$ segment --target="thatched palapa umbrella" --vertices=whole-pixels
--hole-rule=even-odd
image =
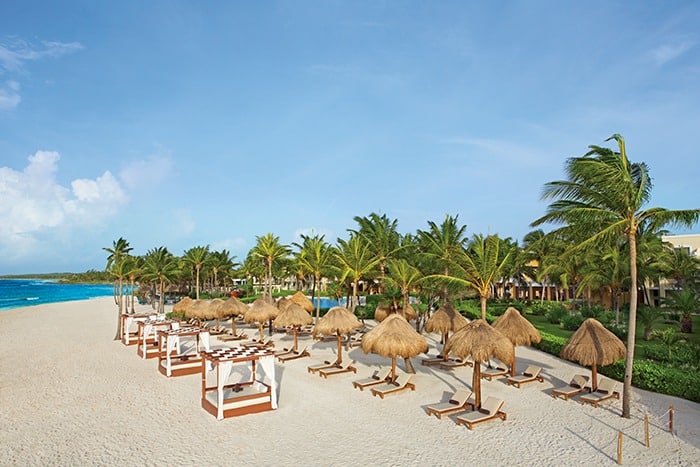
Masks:
[[[221,306],[225,303],[223,299],[217,298],[210,300],[205,314],[206,319],[209,320],[216,319],[216,325],[218,328],[219,324],[220,314],[219,310]]]
[[[445,351],[463,359],[470,357],[474,360],[473,383],[472,389],[475,395],[475,404],[476,408],[481,408],[481,363],[489,360],[492,355],[502,361],[507,362],[512,361],[514,354],[514,347],[510,340],[483,320],[479,319],[472,321],[453,334],[446,346]]]
[[[184,316],[187,310],[194,302],[189,296],[184,296],[181,300],[174,304],[172,311],[177,314],[181,314]]]
[[[443,350],[443,357],[446,362],[448,359],[448,354],[445,350],[449,336],[449,332],[453,332],[458,330],[465,326],[469,322],[466,318],[456,311],[452,304],[448,302],[441,306],[426,322],[425,328],[427,332],[438,332],[442,334]]]
[[[592,390],[597,389],[597,366],[609,365],[626,356],[626,348],[622,341],[614,334],[608,330],[598,321],[592,318],[587,318],[571,337],[560,353],[560,357],[567,360],[576,361],[583,365],[592,367]]]
[[[496,329],[506,336],[515,346],[525,345],[529,346],[532,342],[536,343],[541,341],[541,336],[539,332],[527,319],[523,317],[517,309],[513,307],[508,307],[502,316],[497,318],[492,325]],[[515,376],[515,353],[511,366],[511,376]]]
[[[273,322],[275,326],[285,327],[288,326],[293,326],[293,334],[294,340],[293,349],[296,353],[298,347],[297,342],[297,331],[300,326],[313,323],[313,319],[309,313],[299,305],[292,302],[282,311]]]
[[[184,315],[186,319],[195,318],[200,322],[206,319],[205,316],[208,311],[209,303],[207,300],[201,299],[197,299],[186,309]]]
[[[314,306],[311,300],[310,300],[300,291],[298,291],[288,299],[301,306],[305,310],[310,313],[312,313],[314,309]]]
[[[248,310],[248,306],[243,303],[235,297],[231,297],[220,305],[217,311],[220,319],[231,318],[231,331],[232,335],[236,335],[235,317],[241,315],[245,315],[246,311]]]
[[[402,357],[408,359],[428,350],[428,344],[424,338],[411,326],[401,314],[393,313],[387,317],[379,324],[363,336],[362,343],[362,348],[365,353],[373,352],[385,357],[391,357],[392,361],[392,371],[391,375],[392,381],[396,378],[396,357]]]
[[[265,298],[261,297],[261,298],[256,299],[244,315],[244,321],[247,323],[259,323],[260,340],[264,341],[263,328],[263,324],[267,321],[272,319],[278,316],[278,309],[269,302]]]
[[[342,362],[342,334],[346,334],[351,332],[355,329],[362,327],[363,325],[351,311],[344,307],[337,306],[332,308],[319,320],[314,329],[314,335],[320,334],[329,335],[336,334],[337,338],[337,359],[334,365],[340,365]]]
[[[374,317],[375,320],[380,323],[386,319],[392,312],[391,308],[387,305],[383,305],[379,304],[376,308],[375,310]]]
[[[275,306],[277,307],[280,312],[282,312],[293,302],[289,299],[285,297],[281,297],[275,302]]]

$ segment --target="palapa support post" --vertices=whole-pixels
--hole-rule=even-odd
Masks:
[[[671,403],[669,410],[669,432],[673,434],[673,423],[674,411],[674,407]]]
[[[649,418],[648,414],[645,414],[644,423],[645,447],[649,448],[650,446],[649,433]]]
[[[622,465],[622,460],[623,450],[622,445],[623,447],[623,434],[620,430],[618,433],[617,454],[617,463],[618,465]]]

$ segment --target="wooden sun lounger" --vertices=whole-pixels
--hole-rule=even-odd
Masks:
[[[397,392],[408,389],[415,390],[415,385],[409,381],[413,378],[411,374],[402,373],[397,377],[395,382],[391,382],[376,386],[371,388],[371,391],[374,397],[378,395],[383,399],[385,395]]]
[[[333,368],[322,369],[318,371],[319,375],[327,379],[329,375],[333,375],[350,372],[357,373],[357,368],[352,365],[356,362],[354,361],[351,362],[342,366],[337,366]]]
[[[359,380],[353,381],[353,388],[359,388],[362,392],[366,386],[368,387],[380,384],[385,383],[390,376],[391,372],[391,368],[381,370],[376,370],[370,377],[361,379]]]
[[[523,383],[531,382],[536,380],[540,382],[544,382],[544,379],[540,375],[542,368],[538,366],[533,365],[529,365],[523,373],[522,375],[518,375],[507,378],[507,384],[516,386],[518,389]]]
[[[506,420],[507,414],[500,410],[504,404],[504,401],[491,396],[490,395],[480,409],[474,411],[468,412],[461,416],[457,417],[457,425],[467,424],[467,428],[471,430],[475,424],[480,423],[497,418],[501,418],[502,420]]]
[[[494,378],[505,376],[509,374],[509,370],[506,364],[498,363],[495,368],[490,368],[482,369],[481,373],[481,377],[490,381]]]
[[[589,403],[597,407],[599,403],[611,398],[614,397],[618,399],[620,398],[620,393],[615,390],[617,382],[607,379],[600,382],[597,389],[588,394],[581,396],[581,404]]]
[[[566,400],[570,397],[585,391],[590,391],[590,387],[587,387],[589,377],[582,375],[574,375],[574,376],[568,385],[564,387],[556,388],[552,390],[552,397],[556,398],[560,396]]]
[[[469,389],[458,389],[451,397],[449,401],[431,405],[427,409],[427,413],[429,416],[435,414],[439,420],[443,415],[447,415],[466,410],[468,408],[474,408],[474,403],[468,399],[474,394]]]
[[[425,358],[421,360],[421,364],[424,365],[428,366],[445,362],[445,360],[443,356],[437,355],[439,356]],[[447,361],[452,361],[456,359],[451,358],[450,359],[449,356]]]
[[[324,369],[334,368],[338,368],[339,366],[334,363],[327,361],[322,362],[324,363],[308,366],[307,368],[307,372],[310,373],[314,373]]]
[[[310,353],[308,351],[306,347],[300,351],[293,353],[289,355],[285,355],[277,357],[280,362],[285,362],[287,361],[305,357],[310,357]]]
[[[446,362],[442,362],[438,364],[441,369],[451,370],[455,368],[467,366],[473,366],[473,362],[468,360],[453,359]]]
[[[248,338],[247,334],[241,333],[240,334],[234,335],[221,335],[217,336],[217,340],[225,342],[228,341],[241,340],[246,339]]]

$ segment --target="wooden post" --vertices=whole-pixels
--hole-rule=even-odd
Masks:
[[[673,433],[673,424],[674,410],[674,406],[672,405],[670,405],[669,412],[669,432],[672,433]]]
[[[650,446],[649,433],[649,418],[648,414],[645,414],[644,423],[645,447],[649,448]]]
[[[623,438],[623,434],[620,430],[618,433],[617,454],[617,463],[618,465],[622,465],[622,450]]]

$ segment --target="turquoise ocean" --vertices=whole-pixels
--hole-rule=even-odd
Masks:
[[[17,279],[0,279],[0,311],[14,308],[44,304],[88,299],[113,295],[113,286],[98,284],[68,284],[47,280]]]

